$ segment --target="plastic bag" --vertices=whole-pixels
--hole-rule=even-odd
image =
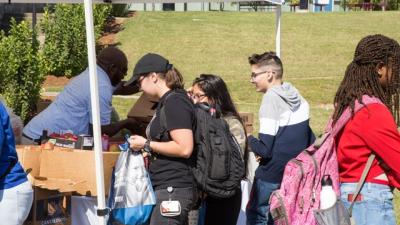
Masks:
[[[121,152],[115,167],[112,178],[109,197],[109,206],[111,210],[110,212],[108,224],[120,224],[139,225],[146,224],[151,215],[153,207],[156,203],[155,195],[152,187],[148,173],[145,167],[143,158],[141,153],[133,152],[125,147],[121,147]]]

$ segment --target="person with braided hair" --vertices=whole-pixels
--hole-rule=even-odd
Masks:
[[[356,198],[352,214],[356,224],[375,224],[396,225],[393,207],[393,188],[400,188],[400,165],[397,161],[400,157],[400,136],[397,128],[400,124],[399,111],[400,77],[400,47],[398,42],[385,36],[377,34],[364,37],[357,45],[353,60],[347,67],[344,77],[336,93],[334,100],[335,107],[333,115],[334,124],[348,107],[354,115],[338,136],[336,141],[340,180],[341,200],[349,207],[358,182],[372,152],[377,157],[373,162],[360,193]],[[366,95],[379,99],[383,104],[375,103],[366,106],[354,114],[356,101],[363,105],[362,98]]]

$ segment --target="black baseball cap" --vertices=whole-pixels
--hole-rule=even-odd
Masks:
[[[153,72],[160,73],[164,73],[168,71],[172,66],[167,59],[166,60],[163,56],[153,53],[149,53],[145,55],[136,63],[131,79],[126,82],[125,82],[124,86],[127,86],[133,84],[139,79],[141,75],[146,74]]]

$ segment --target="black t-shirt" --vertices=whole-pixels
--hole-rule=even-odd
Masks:
[[[150,132],[151,140],[165,142],[167,142],[171,140],[169,135],[162,135],[160,141],[158,138],[161,132],[162,128],[160,120],[160,110],[163,105],[164,109],[166,121],[166,129],[168,132],[175,129],[193,129],[195,121],[193,104],[184,90],[172,90],[164,94],[160,101],[156,110],[156,116],[150,124]],[[190,165],[191,159],[164,156],[160,154],[154,153],[149,168],[152,183],[155,189],[160,189],[169,187],[169,186],[181,188],[188,187],[192,187],[194,183],[193,176],[190,170]]]

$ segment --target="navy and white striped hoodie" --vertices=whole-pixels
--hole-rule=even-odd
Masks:
[[[262,158],[258,167],[255,173],[255,178],[272,183],[280,183],[282,180],[284,168],[286,164],[290,159],[294,158],[304,149],[314,142],[315,137],[309,125],[309,106],[307,102],[291,84],[286,82],[281,85],[277,85],[267,90],[263,97],[259,112],[260,127],[258,139],[253,136],[249,136],[249,143],[251,148],[254,153]]]

